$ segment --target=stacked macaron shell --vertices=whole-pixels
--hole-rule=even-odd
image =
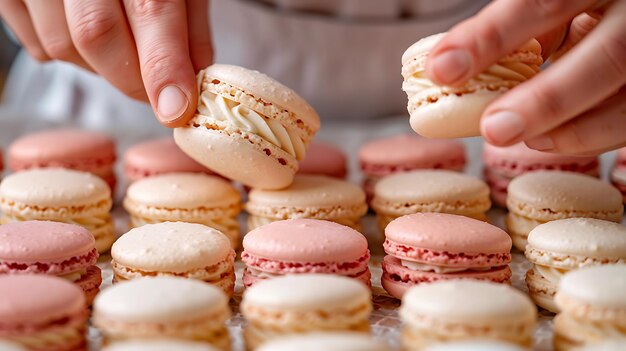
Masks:
[[[199,280],[217,286],[228,296],[232,296],[234,289],[235,280],[234,265],[235,253],[228,238],[220,232],[205,225],[180,222],[164,222],[162,223],[145,225],[131,230],[115,242],[111,250],[113,272],[115,282],[153,276],[176,276]]]
[[[411,117],[410,122],[414,131],[424,136],[434,138],[453,138],[475,136],[480,136],[479,123],[480,117],[489,103],[510,89],[529,79],[538,73],[543,62],[540,43],[533,39],[513,52],[502,58],[484,71],[460,87],[438,86],[426,77],[426,63],[429,53],[443,37],[447,33],[440,33],[420,40],[408,48],[402,56],[402,75],[404,79],[402,88],[408,95],[408,111]]]
[[[329,332],[325,333],[312,333],[301,335],[285,337],[270,341],[262,345],[256,350],[261,351],[318,351],[322,350],[327,351],[388,351],[391,349],[386,344],[379,341],[368,335],[361,333],[348,333]]]
[[[509,233],[512,237],[514,246],[520,250],[525,250],[529,232],[540,224],[559,219],[582,217],[601,219],[617,222],[622,220],[623,211],[622,196],[617,190],[608,184],[590,176],[570,172],[554,171],[539,171],[524,174],[516,178],[508,186],[507,207],[509,212],[506,218],[506,223]]]
[[[626,349],[626,339],[607,339],[607,340],[591,343],[585,346],[577,347],[571,350],[580,351],[622,351]]]
[[[572,350],[576,347],[589,344],[590,348],[594,344],[609,339],[626,339],[626,264],[586,267],[569,273],[562,279],[555,300],[560,312],[554,320],[554,346],[557,351]]]
[[[382,178],[391,174],[419,169],[442,169],[460,171],[465,167],[465,152],[463,144],[457,141],[444,139],[428,139],[414,135],[402,134],[390,137],[374,140],[363,145],[358,152],[358,157],[361,170],[365,177],[363,181],[363,187],[370,199],[373,195],[375,184]]]
[[[313,140],[309,146],[305,158],[299,162],[298,174],[302,174],[323,175],[341,179],[345,179],[347,174],[347,159],[345,153],[336,146],[329,143]]]
[[[616,162],[614,168],[611,173],[611,180],[613,185],[621,192],[623,196],[624,202],[626,205],[626,147],[618,150],[617,155]]]
[[[79,225],[91,232],[95,239],[96,248],[100,253],[108,251],[115,238],[113,223],[109,212],[112,206],[111,190],[103,180],[89,173],[65,169],[34,169],[15,173],[7,177],[0,185],[0,209],[2,213],[0,223],[4,224],[14,222],[33,220],[48,220]]]
[[[101,351],[218,351],[220,350],[206,343],[202,342],[168,339],[156,339],[152,340],[138,340],[120,341],[104,347]]]
[[[419,213],[401,217],[393,221],[386,227],[384,249],[387,254],[382,265],[383,271],[381,282],[387,292],[397,298],[401,298],[410,287],[424,283],[429,283],[441,280],[472,279],[492,281],[498,283],[509,283],[512,273],[508,265],[511,260],[511,239],[504,231],[488,223],[457,215],[437,213]]]
[[[116,178],[113,167],[116,160],[115,143],[109,135],[103,133],[76,129],[59,129],[34,133],[15,140],[10,146],[8,152],[9,168],[14,172],[35,168],[67,168],[91,173],[100,177],[114,190],[116,183]]]
[[[85,335],[88,313],[84,295],[80,288],[64,279],[47,275],[21,274],[19,275],[6,275],[0,276],[0,340],[13,342],[21,345],[30,350],[85,350],[87,346]]]
[[[198,85],[200,96],[196,114],[185,127],[175,129],[174,136],[177,144],[189,155],[202,164],[222,175],[252,187],[267,189],[279,189],[288,186],[292,181],[298,167],[298,161],[304,159],[307,146],[320,127],[319,117],[313,108],[293,91],[262,73],[235,66],[215,64],[198,73]]]
[[[102,281],[100,269],[95,265],[98,258],[98,253],[95,247],[95,241],[91,233],[84,228],[74,225],[62,223],[43,221],[27,221],[11,223],[0,226],[0,274],[46,274],[58,276],[72,282],[81,287],[85,294],[87,303],[91,304],[100,287]]]
[[[487,220],[486,213],[491,205],[488,186],[481,180],[471,176],[446,170],[418,170],[409,172],[396,174],[384,178],[375,186],[375,193],[371,205],[377,215],[381,233],[390,221],[401,216],[421,212],[438,212],[462,215],[481,220]]]
[[[531,298],[540,306],[552,312],[558,312],[554,299],[559,284],[563,276],[570,271],[587,266],[607,264],[626,264],[626,226],[612,222],[588,218],[572,218],[549,222],[536,227],[529,233],[525,254],[528,260],[533,263],[533,267],[527,272],[526,280]]]
[[[424,351],[527,351],[528,349],[515,344],[494,340],[482,340],[468,340],[445,343],[436,344],[432,346],[425,348]]]
[[[315,332],[340,331],[369,332],[368,318],[372,310],[371,292],[366,286],[352,279],[333,275],[311,274],[300,274],[280,277],[260,282],[244,292],[243,299],[240,308],[248,323],[244,331],[247,349],[254,349],[266,341],[288,335]]]
[[[124,202],[124,206],[130,216],[132,226],[137,227],[147,224],[171,221],[177,221],[203,224],[216,229],[227,235],[231,241],[232,247],[237,247],[239,243],[239,225],[236,217],[241,211],[241,201],[239,192],[228,182],[218,177],[197,173],[170,173],[145,178],[134,182],[128,189]]]
[[[92,322],[103,334],[106,342],[112,342],[131,339],[145,339],[168,338],[206,342],[223,351],[230,350],[229,334],[225,324],[231,314],[227,296],[218,288],[195,280],[176,277],[156,277],[139,279],[114,285],[97,296],[95,301]]]
[[[533,303],[525,294],[507,285],[481,281],[459,280],[419,285],[412,288],[403,296],[400,314],[404,326],[401,340],[405,351],[421,350],[428,346],[439,343],[467,339],[488,339],[505,341],[527,347],[531,346],[537,312]]]
[[[271,223],[257,228],[246,235],[243,242],[244,250],[241,255],[243,261],[247,266],[244,271],[243,280],[244,285],[248,287],[263,280],[286,274],[316,273],[341,275],[355,279],[369,286],[371,285],[371,274],[368,267],[370,256],[367,240],[363,235],[348,227],[326,221],[306,219],[295,219]]]
[[[522,174],[538,170],[554,170],[574,172],[586,174],[596,177],[599,175],[599,161],[597,156],[590,156],[582,157],[536,151],[527,147],[524,143],[520,143],[507,147],[498,147],[485,143],[483,151],[484,177],[491,189],[491,196],[493,201],[500,206],[506,207],[507,187],[511,180]]]
[[[282,190],[269,190],[253,189],[249,194],[249,200],[245,207],[250,216],[248,218],[248,230],[279,220],[298,218],[307,218],[331,221],[348,226],[357,230],[361,228],[360,219],[367,211],[366,196],[361,188],[349,182],[325,176],[315,175],[296,175],[293,184]]]
[[[214,174],[214,173],[191,158],[179,148],[171,137],[166,137],[142,142],[133,146],[126,151],[123,162],[126,179],[132,182],[142,178],[162,174],[184,172]]]

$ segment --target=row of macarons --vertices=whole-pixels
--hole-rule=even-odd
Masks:
[[[116,157],[115,141],[107,134],[77,129],[58,129],[29,134],[14,141],[9,147],[8,164],[11,171],[18,171],[33,168],[59,167],[90,172],[103,178],[114,189],[116,182],[114,168]],[[402,134],[366,142],[358,151],[358,158],[363,177],[363,186],[370,199],[377,181],[390,174],[418,169],[444,169],[462,171],[466,164],[465,150],[462,143],[448,139],[429,139],[411,135]],[[501,206],[506,205],[506,188],[511,179],[526,172],[537,170],[559,170],[577,172],[595,176],[599,175],[598,157],[577,157],[541,152],[530,149],[522,143],[507,147],[497,147],[486,144],[483,152],[484,176],[491,189],[493,202]],[[142,142],[133,146],[125,153],[123,162],[125,178],[130,182],[152,175],[181,172],[214,173],[191,158],[179,149],[172,138],[161,138]],[[348,173],[348,157],[340,148],[328,143],[313,141],[308,150],[307,155],[299,164],[299,172],[303,174],[316,174],[345,179]],[[611,177],[612,183],[626,195],[626,148],[618,150],[617,159]],[[0,171],[2,163],[0,157]]]
[[[366,286],[350,278],[326,274],[293,274],[263,281],[246,290],[239,308],[245,320],[243,335],[248,350],[304,350],[383,351],[391,348],[367,335],[371,332],[370,320],[372,308],[371,292]],[[91,321],[102,333],[107,350],[146,350],[164,343],[161,347],[180,345],[176,350],[231,350],[231,336],[227,324],[232,314],[227,295],[220,289],[193,279],[158,276],[142,278],[116,284],[100,293],[95,299]],[[511,351],[528,350],[532,344],[537,315],[536,307],[526,295],[508,285],[472,280],[451,280],[418,285],[409,289],[403,298],[399,314],[403,324],[401,339],[403,350],[470,350],[471,342],[456,344],[451,343],[474,339],[493,340],[473,345],[476,350]],[[86,325],[89,314],[84,296],[79,288],[63,279],[45,275],[27,274],[0,276],[0,313],[3,322],[0,331],[3,340],[16,343],[30,350],[81,350],[86,348]],[[555,350],[623,350],[626,345],[623,336],[626,278],[626,264],[582,268],[565,275],[555,299],[561,311],[554,320]],[[335,333],[310,335],[308,333]]]

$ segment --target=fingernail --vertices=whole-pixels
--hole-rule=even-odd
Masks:
[[[186,96],[181,89],[174,85],[170,85],[163,88],[158,95],[157,106],[158,119],[162,122],[170,122],[180,118],[187,108],[189,104],[189,102]]]
[[[464,77],[469,72],[471,61],[470,57],[465,50],[453,49],[444,52],[438,55],[433,58],[433,71],[436,77],[444,84],[452,83]]]
[[[525,126],[524,120],[516,113],[508,111],[501,111],[484,117],[482,121],[482,126],[484,134],[492,141],[498,144],[503,144],[508,142],[519,136],[524,132]]]
[[[532,139],[531,139],[525,142],[528,147],[539,151],[549,151],[554,150],[555,146],[553,141],[551,137],[547,136],[542,136]]]

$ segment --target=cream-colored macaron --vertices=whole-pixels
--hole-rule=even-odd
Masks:
[[[345,332],[341,333],[335,332],[327,332],[325,333],[311,333],[300,335],[284,337],[269,341],[257,349],[257,351],[321,351],[387,351],[391,350],[389,346],[382,342],[377,340],[371,336],[361,333],[351,333]]]
[[[345,225],[357,230],[361,229],[360,221],[362,216],[366,214],[367,208],[365,193],[359,186],[343,180],[319,175],[297,175],[290,186],[281,190],[269,190],[253,189],[249,194],[249,200],[245,207],[250,216],[248,218],[248,231],[269,223],[286,219],[304,218],[326,220]]]
[[[571,350],[574,351],[622,351],[626,350],[626,339],[609,339],[609,340],[597,342],[598,343],[591,343],[585,346],[577,347]]]
[[[212,228],[199,224],[179,222],[165,222],[154,224],[150,224],[135,228],[125,234],[116,241],[111,249],[112,263],[115,282],[153,276],[177,276],[199,280],[217,286],[229,296],[233,295],[235,280],[234,267],[235,253],[231,246],[228,238],[220,232]]]
[[[488,185],[481,180],[472,176],[447,170],[416,170],[408,172],[395,174],[385,177],[376,184],[371,205],[377,214],[379,226],[382,232],[388,223],[399,217],[420,212],[438,212],[462,215],[481,220],[487,220],[486,213],[491,205]]]
[[[240,182],[251,187],[267,189],[278,189],[289,186],[298,167],[298,161],[303,159],[308,145],[320,127],[319,117],[313,108],[293,91],[269,77],[259,72],[231,65],[215,64],[198,73],[198,88],[200,95],[196,113],[185,127],[175,129],[174,138],[179,147],[197,161],[223,176]]]
[[[239,192],[227,181],[218,177],[197,173],[170,173],[144,178],[136,181],[128,188],[124,203],[125,209],[129,212],[132,226],[137,227],[151,223],[157,223],[169,221],[177,221],[203,224],[216,229],[227,235],[236,249],[239,243],[239,225],[236,218],[241,210],[241,200]]]
[[[461,341],[442,343],[427,347],[422,351],[527,351],[528,349],[515,344],[513,344],[501,341],[491,340],[464,340],[466,341]]]
[[[626,339],[626,264],[587,267],[573,271],[565,275],[561,281],[555,299],[557,306],[561,311],[554,320],[554,345],[556,350],[569,350],[575,347],[593,343],[612,338]]]
[[[621,221],[623,213],[622,197],[619,191],[609,184],[590,176],[570,172],[558,171],[538,171],[524,174],[514,179],[508,186],[507,207],[509,211],[506,220],[508,231],[512,237],[514,246],[523,251],[526,247],[528,235],[537,225],[559,219],[579,217],[595,218],[617,222]]]
[[[403,346],[408,350],[421,350],[425,347],[441,342],[479,338],[505,341],[528,347],[532,344],[532,338],[537,315],[536,307],[526,295],[508,285],[472,280],[456,280],[417,285],[406,292],[402,300],[400,316],[405,325],[402,337]]]
[[[260,282],[245,290],[240,308],[242,313],[248,322],[244,335],[248,348],[253,349],[269,340],[288,335],[312,332],[333,331],[369,332],[368,318],[372,309],[371,292],[367,286],[351,278],[324,274],[299,274],[279,277]]]
[[[5,178],[0,185],[0,209],[2,213],[0,223],[5,224],[10,222],[34,220],[48,220],[79,225],[90,231],[95,239],[95,245],[99,253],[108,251],[115,238],[114,228],[110,213],[112,202],[110,188],[104,180],[90,173],[58,168],[56,169],[33,169],[12,174]]]
[[[220,350],[206,343],[171,339],[155,339],[153,340],[133,340],[116,342],[103,348],[102,351],[218,351]]]
[[[559,283],[563,276],[570,271],[587,266],[609,264],[626,263],[626,226],[612,222],[589,218],[571,218],[549,222],[536,227],[529,233],[525,254],[528,260],[535,265],[527,272],[526,277],[530,295],[536,304],[552,312],[559,312],[554,300]]]
[[[146,339],[169,338],[207,342],[223,351],[230,350],[229,336],[225,323],[231,314],[227,297],[220,289],[196,280],[177,277],[155,277],[140,279],[119,283],[102,291],[94,300],[93,323],[103,334],[106,341],[112,342],[131,339]]]

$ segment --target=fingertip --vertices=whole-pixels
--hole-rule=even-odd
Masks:
[[[179,127],[185,124],[191,117],[195,110],[194,97],[195,93],[174,84],[170,84],[160,89],[156,101],[155,111],[157,118],[162,125],[172,128]]]
[[[429,79],[438,85],[451,86],[458,86],[464,84],[470,74],[472,65],[472,58],[466,50],[459,48],[449,48],[439,52],[435,51],[428,59],[426,65],[426,74]]]

